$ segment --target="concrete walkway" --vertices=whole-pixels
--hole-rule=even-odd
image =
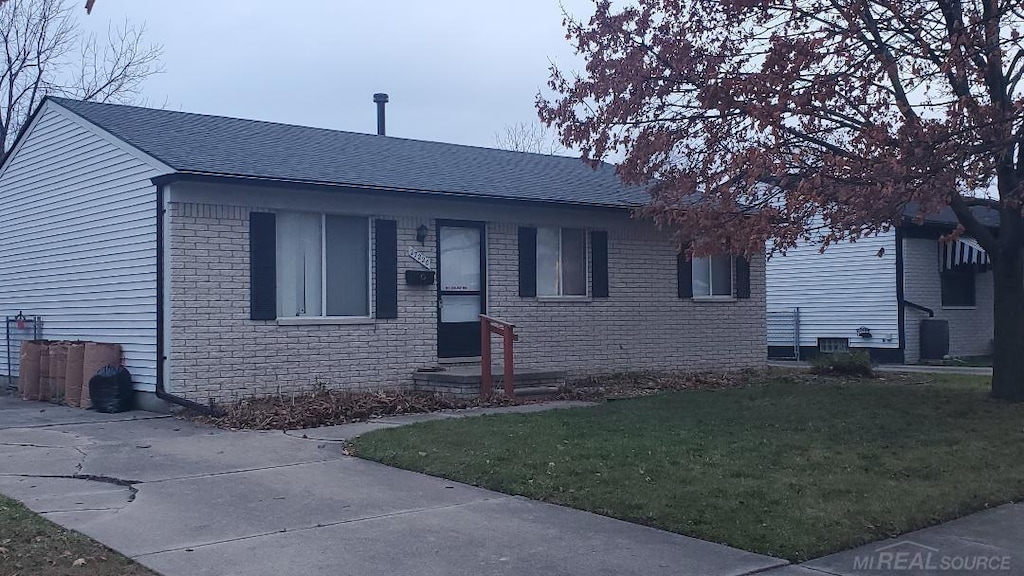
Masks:
[[[813,576],[833,575],[838,576],[891,575],[920,576],[946,574],[992,575],[1017,576],[1024,575],[1024,503],[1002,506],[930,528],[814,560],[802,565],[810,571],[791,573]],[[775,572],[769,570],[768,575],[776,576]]]
[[[465,416],[449,413],[286,433],[216,430],[142,412],[110,416],[0,396],[0,492],[15,498],[53,521],[79,531],[168,576],[239,575],[512,575],[745,575],[785,565],[784,561],[600,516],[392,468],[343,455],[339,441],[372,429],[430,418]],[[572,407],[554,404],[512,408],[516,411]]]
[[[992,367],[942,366],[918,365],[886,364],[873,367],[876,371],[883,372],[908,373],[953,374],[960,374],[988,376],[992,376]],[[785,368],[811,368],[811,363],[800,361],[773,361],[768,362],[770,367]]]
[[[365,423],[286,432],[224,431],[144,412],[106,415],[0,396],[0,493],[14,497],[55,522],[85,534],[168,576],[239,575],[533,575],[715,575],[822,576],[978,574],[1024,575],[1024,504],[1007,505],[941,525],[794,566],[781,560],[583,512],[493,492],[345,456],[340,442],[368,431],[426,420],[577,407],[586,404],[565,402],[396,417]]]

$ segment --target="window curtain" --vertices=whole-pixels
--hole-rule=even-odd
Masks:
[[[538,228],[537,233],[537,295],[544,296],[552,296],[561,294],[561,272],[559,264],[560,230],[556,228]]]
[[[278,287],[277,292],[279,317],[312,316],[322,316],[322,288],[323,284],[322,271],[322,216],[318,214],[296,213],[278,213],[277,224],[277,273]]]

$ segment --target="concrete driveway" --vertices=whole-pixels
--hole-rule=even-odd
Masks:
[[[511,575],[743,575],[785,565],[784,561],[566,508],[527,500],[344,456],[339,440],[383,424],[367,424],[297,433],[216,430],[142,412],[109,416],[0,396],[0,490],[57,523],[79,531],[168,576],[237,575]]]

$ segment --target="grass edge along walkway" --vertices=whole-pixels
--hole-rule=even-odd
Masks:
[[[874,380],[768,373],[743,388],[670,392],[579,409],[529,414],[443,420],[372,432],[355,440],[352,448],[361,457],[494,490],[572,507],[795,561],[802,561],[934,524],[1024,497],[1024,408],[987,399],[987,378],[960,375],[888,374]]]

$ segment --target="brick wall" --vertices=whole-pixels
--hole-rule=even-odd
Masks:
[[[596,298],[584,302],[518,298],[517,223],[498,223],[489,225],[490,313],[515,324],[521,339],[515,349],[517,364],[540,369],[570,369],[579,373],[640,369],[676,369],[699,370],[725,369],[763,365],[766,357],[764,259],[751,266],[751,298],[725,302],[682,300],[677,297],[675,247],[651,227],[630,220],[608,230],[609,298]]]
[[[170,388],[175,393],[201,401],[210,398],[222,401],[250,395],[305,392],[319,384],[342,389],[409,386],[414,369],[436,364],[436,294],[433,287],[412,287],[404,285],[404,270],[419,268],[406,254],[410,245],[429,255],[435,254],[434,219],[424,215],[397,216],[381,213],[379,217],[398,220],[399,318],[362,324],[283,326],[274,321],[249,321],[248,215],[262,207],[174,201],[170,205]],[[522,211],[491,209],[490,215],[519,215],[518,220],[487,223],[488,313],[517,324],[521,339],[516,348],[516,366],[565,370],[578,374],[637,369],[727,369],[765,365],[764,259],[751,263],[751,299],[713,302],[682,301],[676,297],[675,250],[668,241],[649,225],[622,216],[594,228],[608,230],[610,298],[579,301],[542,301],[518,297],[517,225],[534,225]],[[422,224],[431,229],[425,246],[415,240],[416,228]],[[431,214],[449,218],[441,201]]]
[[[990,353],[993,334],[993,274],[989,272],[978,274],[976,278],[976,307],[968,309],[942,308],[939,266],[939,244],[936,239],[904,238],[904,296],[905,300],[933,309],[936,318],[949,320],[950,344],[950,356],[986,355]],[[906,338],[905,359],[907,363],[915,363],[919,360],[920,346],[920,321],[928,315],[907,306],[905,310],[905,334]]]

